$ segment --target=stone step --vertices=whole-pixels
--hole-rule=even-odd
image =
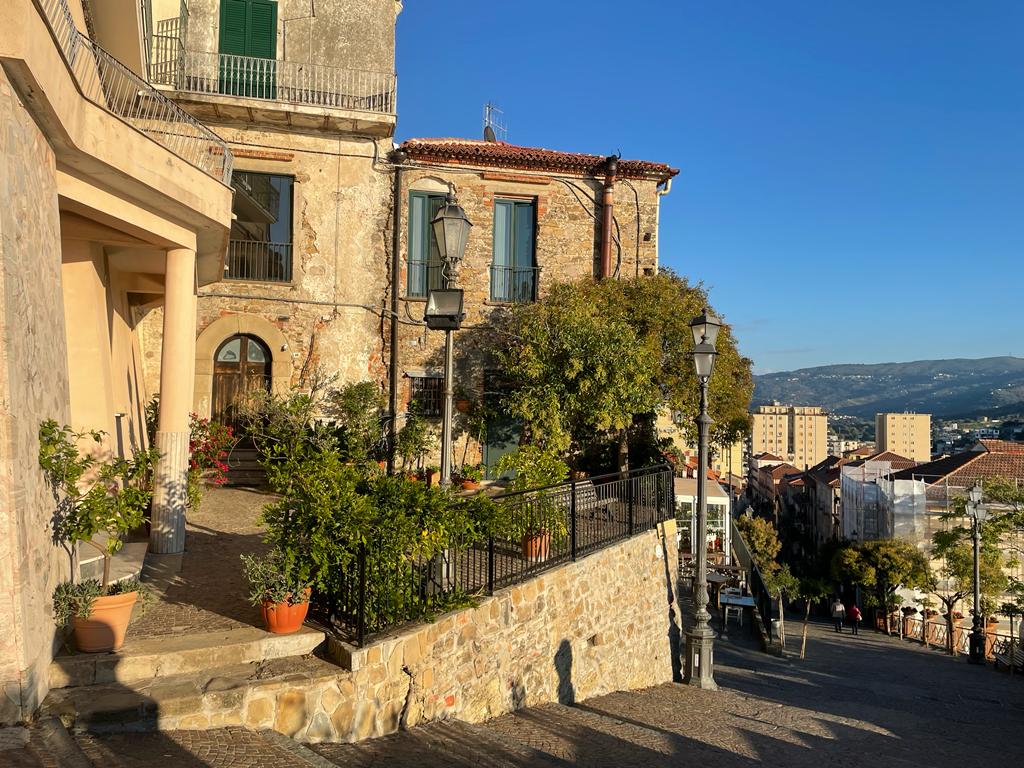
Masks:
[[[330,723],[324,711],[336,708],[340,699],[339,684],[351,686],[351,674],[331,663],[313,656],[277,659],[258,663],[230,665],[195,673],[174,675],[133,683],[109,683],[52,690],[43,704],[42,715],[59,718],[65,726],[77,732],[110,733],[163,730],[203,730],[239,726],[261,729],[272,728],[300,740],[332,737]]]
[[[250,663],[310,654],[325,641],[325,633],[306,627],[291,635],[275,635],[255,627],[242,627],[235,629],[212,632],[165,636],[128,640],[119,651],[111,653],[65,655],[56,657],[49,667],[50,689],[57,689],[111,683],[129,684],[175,675],[195,673],[224,666]]]
[[[111,557],[109,580],[112,583],[140,575],[149,543],[145,540],[124,542],[118,552]],[[78,543],[80,575],[82,580],[95,579],[102,581],[104,554],[87,543]],[[94,540],[102,546],[106,545],[108,536],[100,534]]]
[[[325,743],[308,745],[308,749],[323,757],[333,765],[348,768],[368,768],[379,765],[410,766],[429,768],[453,766],[457,768],[523,768],[535,766],[539,768],[564,768],[566,764],[539,751],[497,738],[485,727],[454,720],[431,723],[387,736],[349,744]]]

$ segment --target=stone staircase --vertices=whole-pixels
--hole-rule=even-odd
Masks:
[[[266,485],[266,473],[259,461],[259,454],[254,448],[236,447],[230,451],[227,461],[229,468],[227,475],[226,485],[233,486],[256,487],[262,487]]]
[[[336,665],[312,654],[325,640],[324,633],[305,628],[292,635],[273,635],[253,627],[151,638],[127,643],[119,653],[59,655],[48,669],[51,691],[43,705],[43,716],[59,718],[72,731],[144,731],[160,729],[201,729],[231,726],[275,727],[283,715],[291,718],[285,731],[303,734],[309,723],[305,721],[306,706],[287,712],[277,705],[281,697],[301,690],[303,698],[349,674]]]

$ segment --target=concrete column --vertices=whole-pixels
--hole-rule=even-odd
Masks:
[[[156,467],[150,538],[150,551],[159,554],[175,554],[183,552],[185,540],[185,515],[189,458],[189,415],[193,400],[196,312],[195,285],[196,255],[192,249],[175,249],[167,251],[160,379],[160,407],[156,446],[161,455]]]

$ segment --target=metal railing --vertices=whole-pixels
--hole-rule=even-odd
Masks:
[[[630,471],[626,477],[616,474],[526,491],[512,492],[495,497],[510,522],[508,530],[525,531],[521,538],[490,538],[474,541],[452,541],[442,555],[429,560],[410,558],[404,552],[385,551],[373,537],[336,570],[337,578],[329,590],[314,595],[314,610],[329,618],[344,637],[362,646],[369,636],[382,633],[475,595],[487,595],[651,529],[673,516],[671,469],[662,466]]]
[[[173,48],[168,51],[169,60],[158,59],[154,69],[154,82],[185,92],[215,95],[224,95],[392,115],[396,114],[396,75],[390,72],[350,69],[325,65],[198,51],[184,51],[179,55]]]
[[[945,618],[938,616],[927,620],[927,645],[951,651],[956,655],[969,655],[969,649],[972,627],[969,621],[953,625],[953,641],[951,647],[948,626]],[[986,631],[986,658],[992,660],[996,653],[1004,654],[1009,651],[1011,639],[1018,648],[1021,642],[1019,637],[1013,637],[1008,633],[996,631]],[[925,625],[921,617],[903,617],[903,638],[923,643],[922,631]],[[896,634],[895,622],[893,622],[894,627],[891,634]]]
[[[731,544],[736,556],[737,564],[747,571],[748,575],[747,584],[750,594],[754,600],[761,618],[762,628],[766,637],[771,638],[771,625],[773,597],[765,585],[759,570],[752,557],[734,518],[730,517],[731,535]]]
[[[230,183],[233,157],[226,143],[212,131],[186,112],[90,39],[77,31],[66,0],[35,0],[49,26],[69,68],[84,97],[162,145],[177,156],[226,184]]]
[[[536,300],[538,280],[540,271],[540,267],[520,267],[493,265],[490,268],[490,301],[506,303],[528,303]]]
[[[289,243],[278,243],[243,240],[230,240],[229,245],[224,280],[231,280],[265,282],[290,282],[292,278],[292,261],[293,245]]]

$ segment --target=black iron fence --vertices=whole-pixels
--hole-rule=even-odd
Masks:
[[[537,296],[537,286],[540,268],[536,267],[517,267],[501,265],[491,265],[490,270],[490,297],[491,301],[506,303],[527,303],[535,301]]]
[[[386,544],[371,538],[339,566],[333,589],[315,597],[316,606],[347,639],[362,646],[369,637],[462,604],[474,596],[487,595],[646,531],[674,516],[672,476],[670,467],[661,466],[567,482],[550,487],[506,493],[495,498],[503,507],[506,535],[475,541],[455,541],[440,555],[430,559],[411,557],[405,552],[385,549]]]
[[[290,282],[292,278],[292,244],[244,240],[230,240],[224,279],[229,280],[255,281],[262,282]]]

